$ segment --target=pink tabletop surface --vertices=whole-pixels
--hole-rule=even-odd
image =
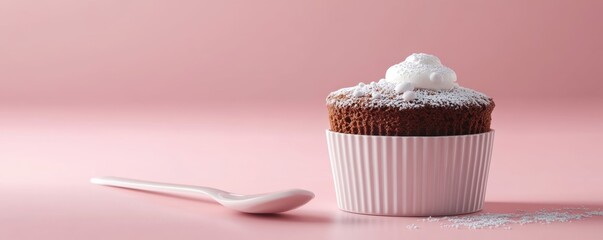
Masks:
[[[435,223],[421,221],[422,218],[365,216],[343,212],[337,209],[323,129],[328,126],[326,111],[320,104],[314,108],[275,105],[269,108],[235,106],[218,109],[156,109],[152,110],[51,108],[5,108],[0,117],[0,192],[0,239],[231,239],[236,238],[259,239],[319,239],[414,238],[463,239],[474,238],[505,239],[521,237],[528,239],[598,239],[603,232],[603,217],[598,217],[567,223],[513,225],[511,230],[499,229],[446,229]],[[594,102],[585,101],[576,106],[570,105],[509,104],[517,101],[498,100],[493,126],[497,131],[484,212],[508,212],[583,206],[593,209],[603,208],[600,142],[603,131],[603,110]],[[240,193],[257,193],[295,187],[307,189],[316,193],[316,198],[303,207],[283,214],[259,216],[238,213],[224,208],[204,198],[178,197],[93,185],[88,182],[90,177],[110,175],[170,182],[212,186]],[[413,231],[405,227],[415,223],[419,228]]]

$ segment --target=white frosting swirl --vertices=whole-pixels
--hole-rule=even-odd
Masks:
[[[456,73],[451,69],[443,65],[436,56],[423,53],[413,53],[402,62],[391,67],[387,70],[385,78],[388,82],[399,84],[404,83],[410,83],[416,88],[420,88],[436,90],[449,90],[459,85],[456,82],[457,78]]]

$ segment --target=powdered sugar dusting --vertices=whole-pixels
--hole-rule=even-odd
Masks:
[[[347,107],[354,106],[368,108],[386,107],[404,109],[409,109],[420,108],[428,106],[433,107],[447,107],[456,109],[471,106],[488,106],[493,101],[489,97],[482,93],[466,88],[458,87],[448,90],[415,89],[415,99],[407,101],[403,98],[403,94],[396,91],[396,84],[384,81],[380,81],[369,84],[361,84],[351,87],[343,88],[329,94],[327,98],[327,104],[339,107]]]
[[[560,208],[556,209],[544,209],[533,212],[519,211],[512,213],[481,213],[461,216],[430,218],[421,219],[424,222],[440,222],[442,228],[452,228],[457,229],[461,228],[476,229],[490,229],[499,228],[507,230],[512,230],[511,225],[542,224],[563,223],[581,220],[593,217],[603,217],[603,211],[597,210],[590,210],[586,208]]]

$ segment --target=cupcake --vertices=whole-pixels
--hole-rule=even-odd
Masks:
[[[432,216],[461,214],[479,211],[483,206],[494,132],[490,127],[491,115],[495,105],[491,98],[480,92],[459,86],[455,72],[442,64],[436,56],[420,53],[408,56],[404,61],[389,68],[384,78],[377,82],[363,83],[338,90],[329,94],[326,101],[329,114],[330,129],[326,133],[337,198],[339,208],[347,212],[378,215],[407,216]]]

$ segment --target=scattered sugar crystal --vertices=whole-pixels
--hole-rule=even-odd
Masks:
[[[406,228],[412,230],[416,230],[420,228],[415,224],[409,224],[411,225],[407,225]]]
[[[592,216],[603,216],[603,211],[590,211],[586,212],[587,215]]]
[[[515,224],[519,225],[536,224],[567,223],[593,217],[598,217],[603,216],[603,211],[597,210],[590,210],[586,208],[561,208],[557,209],[544,209],[532,212],[522,211],[517,211],[514,213],[481,213],[459,216],[441,217],[437,218],[429,217],[421,220],[424,222],[436,222],[440,221],[443,228],[457,228],[480,229],[490,229],[501,228],[507,230],[511,230],[511,225]]]
[[[422,219],[423,222],[436,222],[440,221],[441,218],[437,218],[430,216],[427,218]]]

